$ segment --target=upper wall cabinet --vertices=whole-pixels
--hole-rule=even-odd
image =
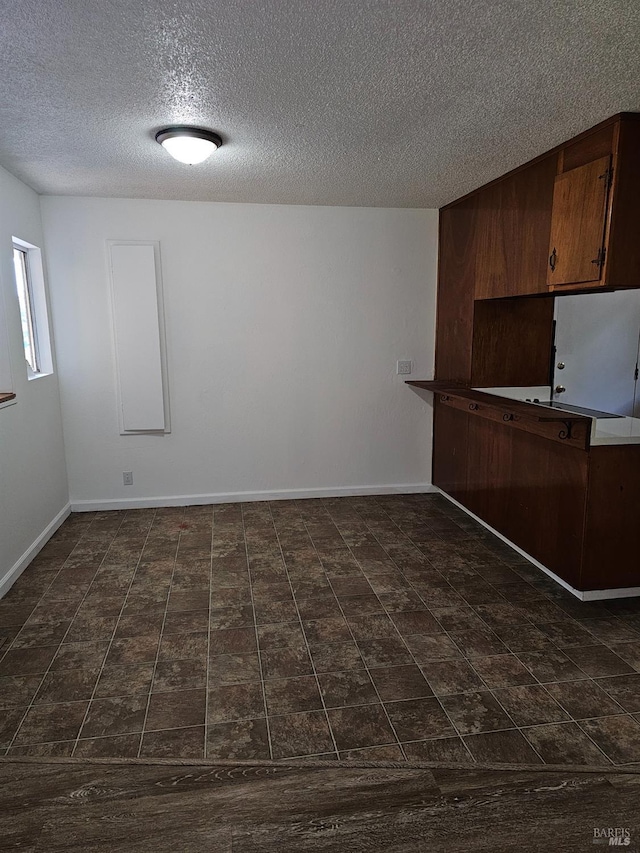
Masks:
[[[565,146],[558,155],[558,172],[554,184],[547,276],[549,290],[558,292],[602,288],[640,287],[640,250],[636,223],[640,214],[640,123],[638,116],[626,114]]]
[[[606,213],[611,171],[610,163],[611,158],[607,156],[558,175],[555,180],[551,229],[549,265],[547,280],[550,287],[578,283],[600,282],[605,252],[604,248]]]
[[[473,325],[476,242],[475,236],[477,215],[475,198],[471,197],[440,211],[437,319],[436,377],[468,383],[471,375],[471,342]]]
[[[510,305],[509,299],[597,289],[640,288],[640,114],[625,113],[617,115],[491,183],[440,209],[440,230],[436,351],[436,378],[468,384],[480,375],[486,384],[531,384],[531,375],[548,381],[549,343],[553,320],[550,310],[532,304],[536,299],[516,300],[524,304]],[[483,300],[506,300],[505,305],[481,306]],[[525,339],[532,346],[525,352],[521,345]],[[506,343],[498,337],[508,332],[510,336]],[[526,323],[527,335],[518,335]],[[509,357],[517,349],[518,358]]]
[[[477,215],[475,266],[475,299],[488,299],[547,292],[546,263],[549,230],[551,226],[552,204],[558,155],[550,155],[479,191],[476,195]]]

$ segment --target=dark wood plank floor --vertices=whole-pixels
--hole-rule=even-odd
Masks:
[[[48,760],[0,758],[0,851],[20,850],[32,853],[116,852],[247,853],[330,851],[405,853],[412,851],[528,851],[584,851],[592,849],[595,829],[628,830],[631,851],[640,844],[640,773],[541,769],[423,768],[287,763],[152,764],[58,759]]]

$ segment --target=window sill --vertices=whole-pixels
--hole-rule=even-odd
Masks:
[[[0,408],[3,408],[7,406],[12,405],[17,402],[15,393],[9,392],[0,392]]]

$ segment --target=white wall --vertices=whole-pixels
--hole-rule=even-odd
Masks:
[[[618,414],[629,417],[640,417],[640,396],[635,371],[638,363],[640,332],[640,290],[630,289],[613,292],[563,295],[555,300],[555,329],[556,363],[565,363],[564,369],[555,368],[553,386],[565,386],[566,391],[553,394],[556,401]]]
[[[42,248],[43,240],[38,196],[33,191],[0,167],[0,391],[13,390],[16,395],[15,404],[0,408],[0,596],[34,555],[68,510],[68,494],[58,381],[55,374],[28,381],[21,336],[19,309],[12,262],[12,235]]]
[[[431,407],[395,375],[396,359],[413,358],[416,378],[432,377],[437,243],[437,211],[307,207],[54,197],[43,197],[42,206],[60,374],[70,489],[74,509],[116,505],[124,501],[159,504],[288,492],[297,497],[318,490],[333,493],[423,488],[430,483]],[[165,304],[172,434],[168,435],[119,435],[106,251],[106,240],[160,240]],[[122,472],[132,470],[135,485],[123,487]]]

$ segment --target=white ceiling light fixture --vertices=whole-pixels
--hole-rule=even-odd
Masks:
[[[173,158],[185,164],[192,165],[200,163],[207,159],[214,151],[222,145],[222,140],[219,135],[207,129],[195,127],[177,125],[164,128],[156,133],[155,140],[164,147]]]

